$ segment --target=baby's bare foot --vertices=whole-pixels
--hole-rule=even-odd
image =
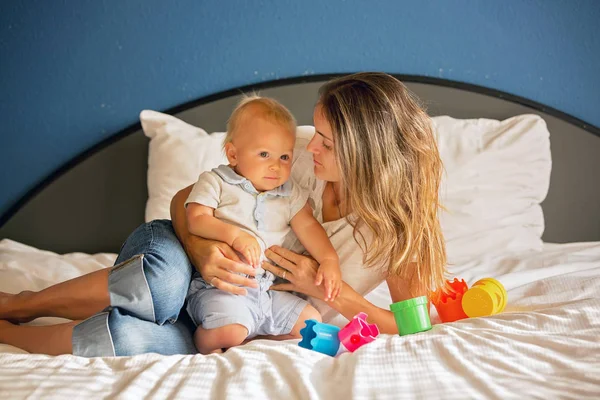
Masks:
[[[20,314],[16,306],[17,302],[30,295],[34,293],[30,291],[23,291],[18,294],[11,294],[3,292],[0,292],[0,320],[3,319],[16,324],[29,322],[35,318],[30,317]]]

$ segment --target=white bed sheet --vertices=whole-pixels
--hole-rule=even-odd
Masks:
[[[428,332],[410,336],[385,335],[353,354],[346,353],[334,358],[300,348],[295,342],[255,341],[221,355],[169,356],[150,354],[132,357],[88,359],[70,356],[53,357],[29,354],[10,346],[0,344],[0,398],[82,398],[86,397],[155,398],[357,398],[574,398],[600,398],[600,242],[596,243],[545,244],[543,251],[480,258],[452,268],[452,273],[472,283],[479,278],[493,276],[502,281],[508,290],[509,300],[505,312],[496,316],[436,325]],[[49,285],[111,264],[115,256],[111,254],[59,256],[4,239],[0,244],[0,291],[16,292],[23,289],[40,289]],[[389,296],[383,287],[369,295],[369,299],[385,308],[389,303]],[[58,319],[39,319],[35,324],[56,323]]]

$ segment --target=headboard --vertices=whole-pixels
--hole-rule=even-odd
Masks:
[[[146,177],[148,150],[148,139],[144,136],[140,125],[136,124],[106,140],[67,163],[24,197],[0,219],[0,238],[8,238],[40,248],[60,252],[116,252],[129,233],[144,220],[144,212],[147,196]],[[570,116],[525,99],[481,87],[428,77],[395,75],[422,99],[431,115],[449,115],[456,118],[491,118],[501,120],[518,114],[531,113],[543,116],[551,133],[551,148],[553,163],[549,193],[542,205],[545,217],[546,227],[543,239],[548,242],[600,241],[600,187],[595,176],[600,169],[600,130]],[[274,81],[240,88],[202,98],[165,112],[175,115],[210,132],[224,130],[226,119],[242,93],[258,90],[264,95],[276,98],[288,107],[296,117],[299,124],[312,124],[312,113],[320,84],[336,75],[322,75]]]

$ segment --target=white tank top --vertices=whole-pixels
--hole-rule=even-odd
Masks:
[[[342,276],[342,279],[358,293],[365,296],[385,280],[382,269],[375,267],[370,268],[363,266],[363,252],[353,236],[353,228],[345,218],[323,223],[322,208],[322,196],[327,181],[318,180],[314,174],[314,167],[312,154],[306,150],[308,140],[301,138],[297,138],[292,167],[292,179],[305,190],[309,192],[309,197],[308,201],[313,210],[313,215],[323,226],[339,257]],[[308,299],[322,315],[323,321],[337,325],[343,324],[346,319],[321,300],[310,298]],[[292,231],[286,237],[282,246],[301,254],[305,249]],[[369,237],[364,231],[365,238]]]

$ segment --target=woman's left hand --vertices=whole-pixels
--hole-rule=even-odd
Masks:
[[[290,291],[295,291],[319,299],[324,300],[325,296],[324,285],[316,286],[315,281],[317,270],[319,266],[318,262],[310,257],[298,254],[279,246],[273,246],[265,251],[265,255],[277,265],[274,265],[268,262],[263,262],[262,267],[266,270],[271,272],[275,275],[289,281],[289,283],[276,284],[271,287],[272,290]]]

